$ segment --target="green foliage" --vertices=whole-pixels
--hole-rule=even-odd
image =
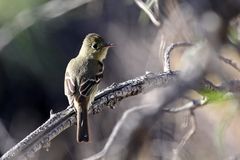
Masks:
[[[231,99],[231,96],[227,96],[226,93],[227,92],[213,90],[207,89],[203,89],[198,92],[203,96],[207,97],[208,101],[208,103],[221,102]]]
[[[228,38],[232,43],[237,45],[239,43],[239,39],[238,34],[239,34],[236,27],[232,26],[231,25],[228,29]]]
[[[224,146],[225,134],[227,130],[231,124],[233,120],[236,116],[238,112],[238,106],[237,104],[235,105],[231,105],[228,107],[227,105],[227,110],[225,107],[226,111],[225,110],[224,115],[220,122],[217,126],[214,133],[215,136],[214,137],[216,145],[218,149],[220,155],[223,156],[225,151],[224,150]],[[233,96],[232,95],[227,93],[228,92],[220,91],[216,91],[208,89],[202,89],[200,92],[200,94],[208,98],[208,103],[221,103],[221,105],[216,105],[219,106],[226,107],[225,103],[223,103],[222,102],[228,101],[229,100],[233,100]]]
[[[0,24],[10,20],[16,16],[19,12],[25,9],[26,9],[38,6],[40,4],[46,1],[47,0],[0,0]]]

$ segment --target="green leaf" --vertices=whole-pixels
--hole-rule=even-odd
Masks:
[[[231,96],[227,96],[227,93],[226,92],[213,90],[207,89],[203,89],[198,92],[203,96],[207,97],[208,101],[208,103],[212,103],[221,102],[228,100],[232,98]]]

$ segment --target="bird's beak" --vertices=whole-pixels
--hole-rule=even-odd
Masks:
[[[114,47],[117,46],[113,43],[106,43],[104,47],[111,48],[109,47]]]

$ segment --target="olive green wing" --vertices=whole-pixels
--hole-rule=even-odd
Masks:
[[[87,66],[87,73],[81,78],[79,90],[80,95],[86,97],[90,95],[93,89],[96,85],[100,83],[100,82],[103,77],[103,69],[104,71],[103,64],[99,61],[93,60],[89,60]]]

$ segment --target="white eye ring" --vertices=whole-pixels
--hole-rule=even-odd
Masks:
[[[97,49],[98,47],[97,43],[93,43],[91,47],[94,49]]]

